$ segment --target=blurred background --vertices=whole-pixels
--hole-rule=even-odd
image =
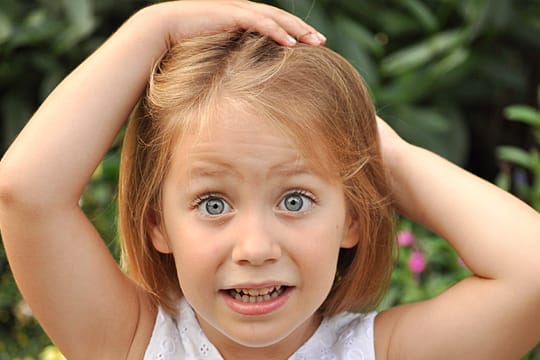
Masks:
[[[514,193],[536,208],[540,210],[540,111],[540,0],[277,0],[264,2],[292,11],[312,24],[328,37],[327,45],[345,56],[363,76],[375,100],[378,113],[409,141],[432,150],[480,176]],[[0,155],[4,152],[28,119],[56,84],[97,47],[129,16],[153,1],[125,0],[0,0]],[[466,266],[442,239],[404,218],[399,224],[397,239],[400,250],[390,289],[380,308],[431,297],[469,274]],[[61,359],[61,355],[40,328],[16,288],[3,249],[0,244],[0,359]],[[120,137],[98,169],[80,201],[115,256],[119,253],[115,242],[116,186]],[[540,359],[540,347],[522,359]]]

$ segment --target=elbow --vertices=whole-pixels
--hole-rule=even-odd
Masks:
[[[9,180],[9,176],[4,172],[6,171],[2,171],[0,166],[0,208],[3,208],[9,205],[14,199],[14,184]]]
[[[40,208],[41,197],[21,179],[21,175],[14,171],[8,170],[4,167],[0,166],[0,216],[3,216],[7,212],[11,213],[19,211],[34,211]]]
[[[67,185],[56,180],[46,179],[37,175],[22,171],[16,168],[9,169],[0,163],[0,217],[7,213],[12,214],[17,213],[28,218],[35,216],[52,215],[52,210],[78,207],[80,194],[73,195],[66,190]]]
[[[3,173],[5,172],[0,172],[0,229],[4,231],[3,227],[9,222],[7,220],[8,216],[15,207],[14,205],[16,202],[16,197],[14,189],[14,185],[10,182],[8,177]]]
[[[0,171],[0,215],[6,212],[6,210],[14,207],[20,201],[22,190],[17,189],[17,185],[15,181],[4,171]]]

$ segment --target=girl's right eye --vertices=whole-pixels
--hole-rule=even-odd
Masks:
[[[227,201],[221,197],[216,195],[206,195],[199,198],[195,201],[194,207],[201,213],[208,216],[219,216],[229,212],[231,208]]]

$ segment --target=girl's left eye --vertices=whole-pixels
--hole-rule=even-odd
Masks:
[[[296,191],[291,193],[286,194],[280,202],[278,206],[279,209],[289,212],[294,212],[298,213],[308,211],[313,205],[315,200],[312,195],[304,191]]]

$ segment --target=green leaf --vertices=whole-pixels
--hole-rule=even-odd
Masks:
[[[446,56],[429,68],[430,75],[435,78],[446,75],[447,74],[463,65],[470,57],[470,50],[462,47],[460,47],[450,52]]]
[[[427,31],[432,32],[437,30],[439,26],[437,19],[427,6],[423,3],[417,0],[406,0],[401,3],[415,16],[415,17],[422,25]]]
[[[512,121],[517,121],[525,123],[536,127],[540,127],[540,111],[537,110],[529,106],[525,105],[512,105],[514,106],[509,106],[504,109],[504,113],[506,118]]]
[[[3,128],[6,132],[0,136],[0,138],[3,137],[10,143],[20,131],[26,122],[30,117],[34,109],[33,109],[29,99],[19,92],[12,91],[5,95],[3,99],[0,102],[0,116],[4,124]]]
[[[367,48],[371,52],[377,56],[382,55],[384,51],[383,47],[380,42],[376,40],[374,34],[364,27],[359,23],[351,20],[348,16],[338,15],[335,20],[336,30],[345,37],[355,41],[361,48]]]
[[[448,52],[464,44],[467,37],[464,31],[458,29],[456,30],[450,30],[439,33],[419,43],[402,49],[395,52],[383,60],[381,66],[381,71],[386,75],[391,76],[400,75],[404,73],[420,67],[432,60],[437,56]]]
[[[92,3],[88,0],[64,0],[63,2],[69,24],[59,36],[55,48],[56,51],[61,53],[68,50],[81,40],[91,33],[94,30],[96,22],[94,17]]]
[[[347,59],[358,71],[364,80],[369,86],[370,90],[373,87],[378,85],[379,81],[377,69],[372,59],[358,42],[350,36],[339,36],[331,39],[330,41],[333,49]],[[335,25],[335,32],[342,34],[344,33],[343,24],[336,22]]]
[[[540,145],[540,129],[535,129],[537,130],[533,130],[535,131],[533,132],[536,143]]]
[[[511,184],[510,183],[510,177],[507,173],[501,172],[496,176],[496,177],[494,181],[495,185],[496,185],[500,188],[506,191],[509,191],[510,189]]]
[[[326,27],[328,18],[328,14],[324,14],[322,7],[315,1],[298,1],[282,0],[278,0],[277,5],[281,8],[297,16],[303,20],[314,26],[318,31],[320,31],[324,34],[329,35]]]
[[[25,46],[36,46],[41,43],[46,42],[62,28],[62,23],[53,17],[49,17],[48,12],[44,9],[38,8],[31,11],[17,27],[16,31],[14,31],[10,39],[10,45],[15,48]]]
[[[413,104],[430,97],[433,93],[433,82],[437,79],[432,76],[425,70],[414,71],[395,77],[384,86],[382,86],[376,94],[375,98],[377,103],[386,105],[406,105]]]
[[[387,115],[381,114],[401,136],[410,142],[421,147],[426,148],[440,155],[457,164],[463,165],[468,148],[468,133],[462,117],[457,110],[450,107],[442,108],[415,107],[406,105],[393,109],[393,114]]]
[[[521,149],[511,146],[500,146],[496,148],[496,154],[497,158],[507,161],[527,169],[532,169],[534,166],[531,156],[529,153]]]
[[[70,23],[76,26],[80,29],[85,29],[89,27],[94,23],[93,10],[91,1],[87,0],[63,0],[63,5],[66,12],[67,17]]]
[[[404,12],[400,9],[389,7],[385,7],[377,12],[369,13],[378,23],[380,29],[384,29],[384,32],[390,36],[388,37],[393,37],[404,36],[402,34],[417,33],[418,29],[418,25],[416,20]]]
[[[4,43],[10,36],[12,34],[13,30],[13,25],[10,19],[0,10],[0,44]]]

